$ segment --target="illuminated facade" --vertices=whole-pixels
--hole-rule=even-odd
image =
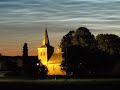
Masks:
[[[41,63],[47,66],[48,70],[48,75],[66,75],[64,74],[66,73],[61,70],[61,65],[60,67],[62,60],[62,55],[61,48],[58,46],[56,51],[54,51],[54,47],[51,46],[49,41],[48,32],[47,34],[47,30],[46,28],[44,35],[43,41],[41,46],[42,47],[38,48],[38,59],[41,60]]]

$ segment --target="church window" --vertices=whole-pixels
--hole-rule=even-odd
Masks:
[[[44,55],[45,57],[45,53],[44,51]]]
[[[42,53],[41,51],[41,55],[42,57]]]

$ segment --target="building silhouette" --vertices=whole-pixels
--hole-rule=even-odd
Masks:
[[[65,75],[66,73],[65,72],[61,70],[61,66],[60,66],[62,62],[62,54],[61,49],[59,45],[57,46],[56,50],[53,49],[55,48],[51,46],[49,40],[48,34],[47,31],[47,27],[46,30],[45,30],[43,39],[42,44],[40,48],[38,48],[38,59],[42,61],[41,62],[42,64],[47,66],[48,70],[48,75]]]

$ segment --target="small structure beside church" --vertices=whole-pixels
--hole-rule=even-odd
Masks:
[[[38,49],[38,59],[42,61],[41,62],[42,64],[47,66],[48,70],[48,75],[65,75],[66,73],[65,72],[61,70],[61,66],[60,66],[62,62],[62,54],[61,49],[58,45],[57,48],[57,50],[54,50],[54,47],[51,46],[49,41],[48,32],[47,34],[47,30],[46,28],[44,35],[44,36],[41,47],[39,48]]]

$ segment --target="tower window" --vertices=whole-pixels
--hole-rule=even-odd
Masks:
[[[41,55],[42,57],[42,53],[41,51]]]
[[[45,57],[45,53],[44,51],[44,55]]]

